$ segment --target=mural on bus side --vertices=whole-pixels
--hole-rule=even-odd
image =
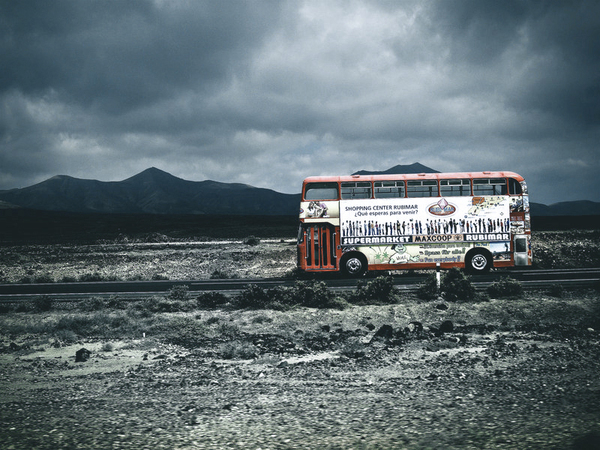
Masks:
[[[340,219],[341,243],[345,250],[360,247],[372,264],[400,264],[412,262],[462,262],[467,251],[475,245],[488,248],[496,260],[510,259],[510,246],[511,234],[523,232],[526,227],[525,212],[530,205],[525,205],[522,197],[494,196],[477,197],[347,200],[340,201]]]
[[[339,217],[338,206],[338,201],[312,201],[301,203],[300,214],[300,218],[306,218],[310,219],[323,218],[325,219],[330,218],[335,218]]]

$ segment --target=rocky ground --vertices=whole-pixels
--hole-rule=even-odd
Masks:
[[[600,294],[594,289],[556,293],[528,292],[514,299],[481,299],[467,303],[421,300],[406,294],[397,304],[352,306],[344,310],[301,308],[283,311],[224,308],[172,313],[151,313],[134,308],[99,308],[89,311],[72,304],[48,311],[9,312],[0,315],[0,449],[136,448],[263,449],[573,449],[600,448]],[[188,272],[191,279],[221,270],[235,276],[234,267],[253,268],[239,274],[269,275],[293,269],[294,246],[276,240],[253,247],[242,243],[224,244],[208,256],[207,249],[188,247],[165,259],[154,251],[140,250],[139,256],[97,251],[91,260],[63,257],[55,251],[54,267],[71,276],[86,273],[86,264],[97,264],[90,273],[132,273],[155,260],[157,265],[147,272],[182,277],[186,251],[195,268],[217,256],[205,271]],[[62,275],[49,269],[52,259],[45,247],[25,256],[32,277],[45,272],[58,280]],[[76,352],[84,348],[89,351],[87,360],[76,362]],[[4,259],[4,278],[18,277]],[[159,251],[165,256],[174,249],[164,245]]]
[[[141,242],[123,240],[99,243],[94,245],[28,245],[0,246],[0,282],[8,283],[25,282],[48,282],[90,280],[142,280],[161,279],[184,280],[207,279],[212,277],[225,278],[243,278],[276,277],[289,275],[296,265],[296,250],[295,241],[290,239],[261,239],[258,245],[250,245],[241,240],[182,241],[160,242]],[[166,237],[153,237],[158,240]]]

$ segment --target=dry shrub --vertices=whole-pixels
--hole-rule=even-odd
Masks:
[[[474,300],[476,296],[476,292],[471,282],[469,277],[464,274],[459,268],[453,268],[447,271],[441,282],[441,290],[444,296],[447,301],[469,301]]]
[[[420,284],[417,291],[417,297],[423,300],[435,300],[439,297],[440,293],[437,283],[437,279],[436,274],[432,273],[426,276],[425,281]]]
[[[158,326],[155,327],[155,331],[159,334],[164,333],[166,342],[183,346],[187,348],[197,348],[203,344],[206,336],[207,330],[206,324],[194,318],[186,317],[175,317]]]
[[[487,289],[489,295],[494,298],[515,298],[521,295],[523,290],[521,282],[520,282],[509,277],[506,277],[498,281],[493,282]]]
[[[258,237],[251,235],[253,236],[249,236],[244,239],[243,242],[245,245],[254,246],[258,245],[260,243],[260,239]]]
[[[220,292],[213,291],[201,292],[196,299],[197,304],[199,307],[210,308],[215,308],[223,305],[227,303],[229,299],[226,295]]]
[[[347,306],[347,302],[335,297],[324,282],[312,281],[297,281],[293,287],[286,287],[280,286],[270,289],[264,289],[256,285],[250,285],[234,299],[235,306],[242,308],[285,310],[295,306],[299,306],[321,308],[326,308],[331,307],[339,309]]]
[[[385,276],[381,277],[378,277],[373,280],[369,281],[365,284],[359,281],[356,290],[350,294],[348,299],[350,303],[361,304],[385,304],[396,303],[398,299],[395,292],[393,282],[393,278],[389,276]]]
[[[252,359],[258,357],[259,353],[258,348],[250,342],[244,341],[239,341],[235,340],[221,345],[219,349],[221,356],[225,359]]]

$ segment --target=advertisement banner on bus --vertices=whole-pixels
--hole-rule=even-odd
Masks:
[[[467,197],[392,199],[344,200],[340,201],[340,215],[341,245],[346,246],[377,245],[391,245],[415,243],[488,242],[501,242],[510,241],[511,225],[511,210],[519,207],[509,196],[487,196],[483,197]]]

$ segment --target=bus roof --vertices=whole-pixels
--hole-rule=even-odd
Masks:
[[[412,180],[429,180],[471,178],[513,178],[519,181],[524,181],[524,178],[515,172],[507,171],[485,171],[483,172],[460,172],[438,173],[399,174],[354,175],[334,176],[317,176],[309,177],[304,180],[304,184],[315,182],[345,182],[368,181],[383,181]]]

